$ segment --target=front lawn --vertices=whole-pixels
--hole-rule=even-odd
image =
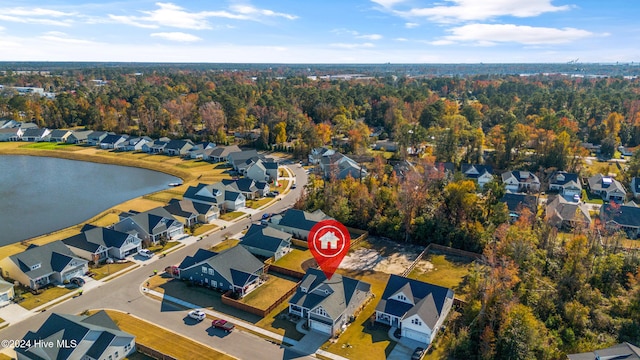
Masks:
[[[174,332],[169,331],[143,320],[118,311],[111,310],[107,310],[108,314],[119,327],[123,331],[136,336],[136,342],[170,356],[181,359],[187,360],[212,359],[235,359],[234,357],[227,355],[209,347],[189,339]]]
[[[180,242],[178,241],[169,241],[163,246],[159,243],[156,245],[151,246],[147,249],[155,253],[167,251],[173,247],[174,247],[180,244]]]
[[[313,258],[312,253],[308,250],[302,250],[293,248],[290,252],[278,260],[273,264],[287,269],[304,272],[302,268],[302,264],[306,261]]]
[[[246,215],[246,213],[239,211],[232,211],[234,212],[229,212],[222,215],[220,217],[221,220],[229,221],[233,221],[235,219],[241,216]]]
[[[73,144],[62,143],[48,142],[38,142],[36,143],[30,143],[19,147],[26,148],[34,149],[49,150],[56,150],[73,151],[77,151],[83,149]]]
[[[58,298],[62,296],[70,293],[77,290],[69,288],[53,286],[48,288],[41,293],[37,295],[35,295],[30,292],[26,292],[21,295],[25,299],[18,304],[27,310],[31,310],[35,308],[45,304]]]
[[[134,265],[134,263],[128,261],[123,263],[103,264],[96,268],[91,268],[90,271],[96,274],[93,278],[97,281],[117,272],[127,268]]]
[[[203,224],[197,227],[196,227],[192,234],[194,236],[199,236],[205,233],[215,229],[219,226],[218,225],[212,224]]]
[[[453,289],[455,290],[469,272],[473,264],[473,259],[439,254],[429,254],[423,258],[413,270],[409,273],[408,277],[414,279]]]
[[[295,282],[271,275],[267,281],[255,290],[239,301],[243,303],[261,309],[266,309],[273,304],[276,300],[296,286]]]
[[[586,203],[597,204],[601,205],[605,203],[604,202],[600,197],[592,195],[591,193],[585,190],[583,190],[582,193],[582,198]]]
[[[236,246],[240,241],[241,240],[235,239],[228,239],[222,241],[210,249],[212,251],[218,253]]]
[[[253,200],[247,200],[246,202],[246,206],[253,209],[257,209],[273,200],[273,198],[261,198],[263,199]]]
[[[276,187],[272,186],[273,190],[277,190],[281,193],[286,189],[289,183],[289,180],[278,180],[278,182],[279,186]]]

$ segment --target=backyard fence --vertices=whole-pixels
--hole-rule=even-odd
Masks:
[[[161,352],[149,347],[139,343],[136,343],[136,345],[137,351],[154,359],[159,360],[178,360],[177,358],[167,355]]]
[[[298,284],[285,293],[279,298],[274,301],[270,306],[265,309],[257,308],[230,297],[231,291],[226,293],[221,297],[222,303],[243,311],[262,317],[265,317],[286,300],[290,296],[295,292],[299,284]]]

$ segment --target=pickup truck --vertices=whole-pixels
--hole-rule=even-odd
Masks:
[[[212,327],[216,328],[221,329],[227,332],[231,332],[234,328],[235,326],[231,323],[225,320],[219,319],[212,321]]]

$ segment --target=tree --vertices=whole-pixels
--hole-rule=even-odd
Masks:
[[[530,308],[521,304],[517,304],[510,309],[505,316],[504,322],[500,327],[497,339],[496,354],[496,359],[513,360],[526,360],[538,358],[545,350],[542,346],[546,335],[546,329],[542,323],[536,319]]]
[[[215,101],[211,101],[203,104],[198,109],[198,113],[202,121],[205,128],[209,134],[214,134],[218,132],[221,128],[223,129],[226,124],[226,116],[223,109],[221,104]]]
[[[275,138],[275,143],[280,144],[281,144],[287,141],[286,123],[284,122],[278,122],[273,128],[273,134]]]

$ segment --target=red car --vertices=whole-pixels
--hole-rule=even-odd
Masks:
[[[235,326],[231,323],[225,320],[219,319],[217,320],[213,320],[212,323],[212,327],[216,328],[221,329],[227,332],[231,332],[234,328]]]

